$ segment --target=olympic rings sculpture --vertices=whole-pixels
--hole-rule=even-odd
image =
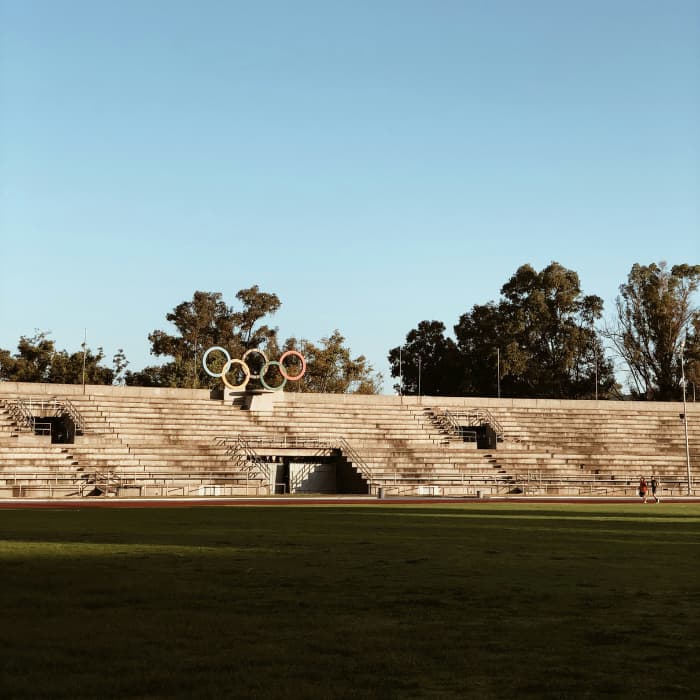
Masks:
[[[306,371],[306,361],[302,354],[294,350],[285,351],[276,362],[269,360],[263,351],[258,349],[250,349],[246,351],[241,359],[236,358],[232,359],[229,353],[225,348],[218,346],[212,346],[204,354],[202,358],[202,364],[205,371],[210,377],[221,378],[226,387],[232,390],[243,391],[251,379],[258,379],[264,388],[270,391],[281,391],[288,381],[298,381],[303,377]],[[208,355],[214,351],[219,351],[225,356],[226,361],[220,373],[211,372],[207,364]],[[284,380],[277,386],[271,386],[265,381],[265,376],[271,367],[276,367]],[[250,367],[245,360],[253,354],[261,355],[264,363],[258,374],[253,374]],[[295,375],[290,375],[283,362],[290,357],[297,357],[301,363],[301,370]],[[243,380],[237,384],[232,384],[226,377],[233,367],[238,367],[243,374]]]

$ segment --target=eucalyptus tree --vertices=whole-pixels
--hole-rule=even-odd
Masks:
[[[112,363],[114,368],[114,376],[113,383],[118,384],[123,384],[129,362],[127,359],[123,349],[119,348],[113,357]]]
[[[72,353],[56,349],[54,340],[50,338],[48,332],[38,331],[32,336],[21,336],[18,343],[17,351],[14,355],[7,350],[0,350],[0,380],[9,381],[75,384],[85,383],[92,384],[111,384],[115,376],[115,371],[101,364],[105,356],[101,346],[94,351],[88,347]]]
[[[282,344],[278,337],[278,329],[264,322],[282,306],[277,294],[262,292],[257,285],[237,292],[238,309],[226,304],[221,293],[196,291],[191,301],[180,303],[165,317],[177,330],[173,333],[155,329],[149,336],[152,355],[173,358],[161,365],[148,366],[137,372],[125,372],[125,382],[129,385],[185,387],[190,386],[218,386],[221,380],[208,376],[202,366],[202,357],[209,347],[217,346],[224,348],[232,358],[242,358],[246,351],[256,349],[265,353],[269,359],[278,358],[283,350],[293,349],[303,352],[307,363],[306,374],[301,381],[287,383],[284,390],[295,391],[377,393],[381,386],[381,379],[363,355],[353,358],[342,334],[337,330],[316,344],[291,338]],[[212,353],[207,360],[208,367],[215,373],[222,369],[225,359],[222,353]],[[255,352],[248,360],[255,375],[259,372],[262,360]],[[275,366],[265,378],[275,387],[281,379]]]
[[[436,320],[419,322],[418,326],[407,333],[405,341],[401,346],[394,347],[389,351],[388,358],[391,368],[391,376],[400,379],[394,386],[395,390],[407,395],[423,394],[437,396],[449,396],[459,392],[463,385],[457,366],[457,357],[455,341],[445,335],[445,324]]]
[[[498,306],[500,318],[500,333],[504,347],[500,354],[504,376],[512,383],[512,394],[522,396],[547,396],[567,398],[579,398],[592,395],[597,377],[599,391],[606,395],[614,391],[615,385],[612,364],[605,356],[601,342],[594,325],[602,317],[603,301],[598,295],[582,295],[578,274],[555,262],[538,272],[529,265],[522,265],[501,289],[502,300]]]
[[[258,325],[263,318],[276,312],[282,305],[277,295],[263,292],[256,286],[241,290],[235,295],[241,304],[239,311],[226,304],[220,292],[195,291],[192,300],[179,303],[165,318],[176,328],[174,333],[155,329],[148,337],[151,347],[151,354],[158,357],[168,357],[173,359],[159,366],[149,366],[138,372],[126,372],[125,378],[126,384],[150,386],[194,387],[213,385],[217,382],[204,372],[201,362],[203,355],[210,346],[225,347],[232,357],[240,357],[249,348],[264,348],[275,340],[277,330],[266,325]],[[212,357],[212,369],[216,371],[221,369],[223,362],[221,357]]]
[[[47,332],[37,330],[33,336],[21,336],[17,345],[17,351],[14,355],[8,350],[0,350],[0,377],[7,381],[32,382],[47,382],[50,374],[53,356],[56,352],[54,339],[49,338]]]
[[[501,362],[501,353],[506,356],[505,352],[512,340],[506,335],[505,320],[500,305],[492,301],[482,305],[474,305],[470,311],[463,314],[454,328],[460,368],[458,378],[461,395],[497,396],[499,389],[506,395],[512,395],[514,379],[524,367],[516,366],[515,347],[509,351],[510,370],[506,376],[502,371],[506,364]]]
[[[149,334],[148,339],[151,344],[151,355],[173,358],[157,369],[148,367],[137,375],[127,373],[127,383],[147,383],[140,380],[147,378],[165,385],[178,387],[191,386],[195,387],[207,382],[207,376],[200,364],[204,352],[210,345],[230,347],[234,341],[233,322],[233,310],[223,301],[222,294],[200,291],[195,291],[191,300],[180,303],[170,312],[166,314],[166,318],[176,329],[175,333],[157,329]]]
[[[700,358],[700,312],[694,302],[700,281],[700,265],[681,264],[669,268],[665,262],[646,265],[634,264],[625,283],[620,286],[614,321],[607,328],[605,334],[628,369],[632,393],[635,397],[660,400],[677,400],[680,394],[681,366],[681,346],[684,346],[685,373],[692,381],[698,378]]]
[[[303,392],[377,394],[381,389],[382,375],[377,373],[364,355],[353,357],[343,335],[336,329],[329,336],[321,338],[319,344],[290,337],[284,344],[283,350],[296,350],[304,356],[307,364],[306,374],[299,382],[288,382],[284,390]]]
[[[259,291],[259,287],[256,285],[250,288],[241,290],[235,295],[242,305],[242,309],[232,314],[234,334],[244,349],[264,347],[274,342],[277,334],[277,329],[264,325],[255,326],[265,317],[273,315],[281,306],[281,302],[276,294]]]
[[[454,328],[455,341],[445,335],[445,327],[440,321],[423,321],[406,336],[407,340],[401,347],[401,366],[399,370],[399,347],[393,348],[389,354],[392,376],[403,375],[405,393],[417,393],[417,357],[421,358],[421,390],[424,394],[494,396],[500,391],[502,396],[582,398],[597,395],[607,397],[615,394],[616,386],[612,364],[605,354],[595,324],[602,316],[603,300],[594,295],[583,296],[577,273],[554,262],[538,272],[530,265],[522,265],[502,287],[500,300],[474,306],[460,317]]]

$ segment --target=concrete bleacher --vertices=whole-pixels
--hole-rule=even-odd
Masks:
[[[238,400],[212,399],[208,391],[113,387],[0,383],[0,496],[84,496],[263,495],[278,492],[344,492],[392,495],[486,496],[510,494],[635,495],[639,475],[658,475],[668,496],[687,493],[685,441],[680,403],[566,401],[377,396],[286,393],[260,394],[246,411]],[[37,435],[15,421],[8,406],[27,397],[65,399],[80,415],[83,430],[69,443],[54,443],[50,435]],[[487,448],[454,436],[435,417],[446,411],[462,412],[474,409],[485,411],[498,425],[499,441]],[[700,410],[688,404],[688,421],[692,474],[697,473]]]
[[[635,492],[640,476],[648,478],[653,474],[660,478],[667,492],[683,493],[687,492],[687,466],[682,404],[640,402],[564,402],[562,406],[524,406],[496,407],[492,410],[516,444],[513,451],[499,453],[502,463],[527,466],[532,479],[576,482],[585,479],[592,492],[618,491],[624,483],[628,492]],[[699,457],[697,448],[700,431],[697,419],[700,415],[693,404],[688,406],[688,423],[692,473]]]

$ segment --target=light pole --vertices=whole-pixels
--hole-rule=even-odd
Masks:
[[[501,395],[500,384],[500,347],[497,347],[497,396],[500,400]]]
[[[594,324],[591,319],[591,323],[589,331],[591,335],[591,340],[594,357],[594,366],[595,388],[595,397],[596,403],[598,400],[598,366],[597,343],[597,338]]]
[[[595,369],[595,397],[596,403],[598,400],[598,367],[597,352],[597,348],[594,347]]]
[[[83,351],[82,374],[82,378],[83,394],[85,394],[86,364],[86,327],[84,330],[84,341],[82,345]]]
[[[403,390],[403,386],[402,363],[402,349],[400,345],[399,348],[399,376],[400,382],[399,391],[399,395],[402,396]]]
[[[692,488],[691,473],[690,458],[688,434],[686,396],[686,382],[684,370],[684,351],[687,338],[687,330],[680,347],[681,353],[681,362],[682,376],[681,381],[683,389],[683,416],[685,440],[687,471],[687,495],[692,495]]]
[[[418,358],[418,396],[420,399],[421,393],[421,378],[422,360],[420,356]]]
[[[195,333],[193,345],[194,347],[194,351],[193,374],[193,387],[194,389],[198,388],[197,377],[197,372],[198,368],[197,363],[197,334]]]

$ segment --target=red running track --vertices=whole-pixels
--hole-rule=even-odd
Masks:
[[[199,498],[195,499],[179,498],[132,499],[102,498],[98,497],[78,499],[10,499],[0,500],[0,509],[64,509],[87,508],[178,508],[205,507],[260,506],[335,506],[354,505],[377,506],[410,505],[475,505],[484,504],[503,505],[533,503],[538,504],[625,504],[640,503],[640,499],[632,497],[593,498],[589,497],[495,497],[482,499],[472,498],[426,498],[420,497],[410,498],[342,497],[338,498],[320,497],[288,498]],[[663,499],[662,503],[700,503],[700,497],[671,497]],[[654,506],[655,502],[649,501],[646,505]]]

